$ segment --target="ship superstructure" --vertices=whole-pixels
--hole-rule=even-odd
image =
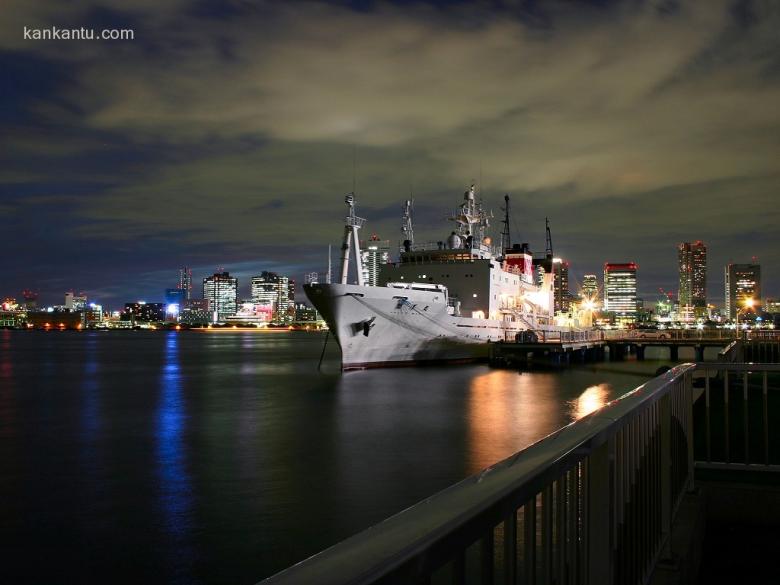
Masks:
[[[346,219],[342,255],[341,278],[338,284],[311,284],[304,287],[305,292],[327,323],[341,348],[343,369],[348,369],[445,361],[463,361],[487,356],[488,342],[512,339],[521,331],[553,329],[553,274],[543,270],[541,282],[537,284],[538,272],[527,243],[510,247],[494,246],[487,233],[490,217],[483,209],[473,185],[464,194],[462,203],[451,213],[452,228],[446,239],[422,244],[414,243],[410,200],[404,205],[403,239],[398,262],[382,266],[379,286],[364,286],[361,272],[358,232],[364,221],[355,215],[354,196],[347,196],[348,215]],[[357,283],[349,283],[349,264],[353,256]],[[501,241],[508,246],[508,237]]]

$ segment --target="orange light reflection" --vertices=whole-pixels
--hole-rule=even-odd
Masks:
[[[469,423],[468,473],[475,473],[495,463],[528,446],[569,422],[560,407],[559,384],[554,374],[519,375],[515,372],[496,370],[473,379],[469,391],[468,415]]]
[[[576,400],[574,404],[573,415],[575,419],[581,418],[602,407],[608,402],[611,388],[608,384],[598,384],[587,388]]]

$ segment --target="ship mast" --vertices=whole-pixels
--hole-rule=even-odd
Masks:
[[[331,284],[332,265],[331,254],[331,246],[329,243],[328,248],[328,258],[326,278],[326,282],[327,284]]]
[[[459,236],[464,237],[472,236],[472,242],[479,247],[483,242],[485,235],[485,230],[489,225],[489,218],[482,208],[481,204],[476,201],[476,187],[472,184],[469,190],[464,193],[464,201],[450,219],[457,223],[457,232]]]
[[[504,199],[505,203],[504,210],[505,214],[503,222],[503,228],[501,236],[501,255],[503,256],[506,250],[511,249],[510,222],[510,198],[508,194],[505,194]]]
[[[553,258],[553,249],[551,233],[549,219],[545,217],[546,229],[546,257],[551,263]]]
[[[413,200],[410,199],[405,201],[403,208],[402,231],[404,239],[401,251],[410,252],[414,244],[414,237],[412,220]]]
[[[348,215],[345,220],[345,225],[344,238],[342,246],[341,277],[340,284],[347,284],[349,265],[349,260],[351,247],[354,246],[354,262],[357,278],[357,284],[363,287],[364,281],[359,242],[358,231],[362,226],[366,219],[355,216],[355,202],[354,193],[349,193],[345,198],[345,202],[348,207]]]

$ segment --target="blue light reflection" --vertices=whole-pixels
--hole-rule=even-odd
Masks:
[[[158,472],[160,479],[160,502],[165,532],[170,540],[168,544],[172,550],[176,551],[175,559],[176,565],[172,569],[176,576],[173,581],[191,581],[190,573],[195,556],[190,541],[191,536],[193,499],[191,481],[187,468],[187,454],[184,438],[187,419],[184,399],[182,395],[182,375],[179,361],[178,334],[172,331],[168,333],[165,341],[163,369],[160,384],[160,401],[158,410],[157,451]]]

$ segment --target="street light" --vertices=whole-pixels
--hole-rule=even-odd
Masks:
[[[743,310],[752,309],[755,303],[754,298],[750,297],[743,300],[744,305]],[[739,315],[740,311],[739,304],[737,301],[735,323],[736,334],[738,338],[740,334],[739,329]]]
[[[580,318],[584,324],[586,322],[588,324],[583,326],[589,327],[593,326],[593,320],[595,311],[597,310],[598,304],[595,299],[591,298],[586,298],[580,302],[580,312],[581,310]]]

